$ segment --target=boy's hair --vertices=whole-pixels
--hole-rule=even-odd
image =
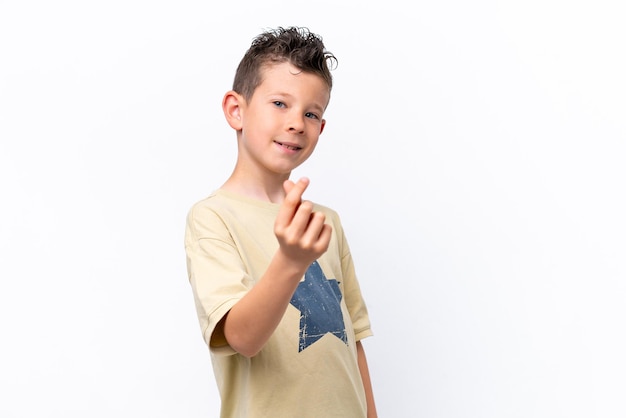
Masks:
[[[332,77],[330,70],[336,67],[337,59],[331,52],[327,51],[320,36],[310,32],[306,27],[279,27],[267,31],[255,37],[238,66],[236,72],[233,85],[233,90],[242,95],[246,100],[250,100],[255,90],[262,83],[261,71],[264,66],[288,62],[304,72],[317,75],[324,79],[330,91],[332,87]]]

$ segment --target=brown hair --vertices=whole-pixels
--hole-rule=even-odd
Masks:
[[[247,100],[251,98],[255,90],[262,83],[261,70],[262,66],[287,62],[293,65],[302,71],[320,76],[327,83],[330,92],[332,88],[332,77],[330,70],[335,68],[337,64],[337,59],[331,52],[327,51],[320,36],[311,32],[305,27],[279,27],[262,33],[255,37],[239,64],[237,68],[233,84],[233,90],[240,94]]]

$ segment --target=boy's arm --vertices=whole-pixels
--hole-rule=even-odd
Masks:
[[[308,179],[301,179],[295,184],[290,181],[285,182],[286,197],[281,205],[274,227],[274,231],[279,243],[279,248],[270,263],[267,270],[252,289],[240,300],[232,308],[220,323],[223,328],[223,333],[230,346],[239,353],[248,357],[254,356],[261,350],[280,322],[295,290],[310,264],[327,250],[332,232],[330,225],[325,224],[325,214],[314,212],[312,202],[302,201],[302,195],[309,183]]]
[[[362,345],[361,341],[357,341],[356,345],[357,349],[357,356],[358,364],[366,395],[367,409],[367,418],[377,418],[377,414],[369,372],[367,361],[364,349]]]

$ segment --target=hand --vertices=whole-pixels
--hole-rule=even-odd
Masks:
[[[290,260],[302,264],[302,268],[306,268],[327,250],[330,241],[332,229],[330,225],[325,224],[325,214],[313,211],[313,205],[310,201],[302,200],[302,196],[309,184],[309,178],[302,178],[296,183],[288,180],[283,184],[286,195],[275,222],[274,231],[280,246],[280,250]]]

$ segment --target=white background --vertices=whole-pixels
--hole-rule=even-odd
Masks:
[[[268,27],[302,25],[322,35],[327,46],[339,59],[327,125],[316,152],[293,176],[308,175],[312,181],[307,197],[335,208],[343,217],[376,335],[365,341],[381,418],[626,417],[626,276],[625,167],[626,151],[625,14],[620,1],[335,1],[297,2],[107,1],[0,1],[0,417],[216,417],[219,405],[207,350],[202,341],[187,280],[183,244],[184,221],[188,208],[224,181],[235,163],[235,137],[221,114],[221,97],[230,87],[236,65],[254,36]]]

